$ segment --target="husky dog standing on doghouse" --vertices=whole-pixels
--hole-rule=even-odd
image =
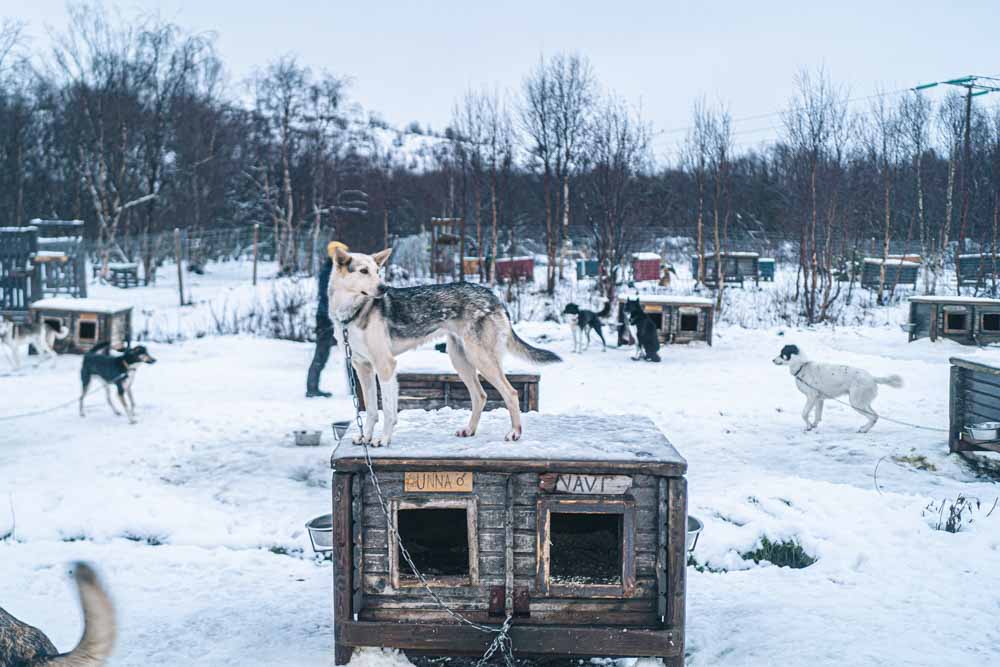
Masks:
[[[506,309],[495,294],[485,287],[468,283],[455,283],[404,288],[387,287],[380,279],[379,272],[390,256],[391,248],[375,254],[349,253],[338,247],[334,253],[329,295],[333,317],[338,323],[336,335],[341,337],[345,328],[352,355],[352,365],[358,376],[366,407],[363,432],[355,438],[355,443],[370,442],[378,446],[390,444],[397,417],[398,382],[396,378],[396,356],[436,337],[447,335],[447,352],[456,371],[468,389],[472,402],[472,410],[468,426],[455,433],[460,437],[474,436],[487,398],[477,372],[499,391],[510,414],[511,428],[506,440],[519,440],[522,430],[517,392],[507,380],[502,363],[505,350],[537,363],[562,361],[556,354],[529,345],[514,332]],[[373,431],[378,418],[377,385],[381,385],[385,424],[380,438],[373,440]]]

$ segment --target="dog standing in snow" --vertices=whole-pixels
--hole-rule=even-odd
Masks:
[[[36,365],[41,364],[44,358],[50,358],[54,361],[56,354],[54,346],[56,340],[65,339],[69,333],[69,328],[61,325],[56,322],[48,320],[25,324],[18,324],[0,319],[0,343],[6,350],[15,370],[20,369],[20,362],[19,351],[22,346],[33,345],[38,353],[40,359]]]
[[[603,325],[601,319],[610,316],[610,301],[606,301],[604,306],[600,312],[582,309],[576,303],[568,303],[561,314],[575,316],[575,321],[570,322],[574,345],[573,353],[581,353],[590,346],[590,334],[591,328],[602,341],[602,351],[606,351],[606,342],[602,330]],[[586,348],[582,347],[584,337],[586,341]]]
[[[0,608],[0,665],[26,666],[60,665],[68,667],[97,667],[104,665],[111,652],[116,632],[115,614],[111,601],[93,570],[85,563],[77,563],[74,572],[83,611],[84,623],[83,636],[77,646],[68,653],[59,653],[47,636],[40,630],[19,620]]]
[[[897,388],[902,386],[901,376],[874,377],[867,371],[844,365],[825,364],[809,361],[796,345],[785,345],[779,355],[772,360],[774,364],[788,366],[798,388],[808,399],[802,413],[807,431],[817,427],[822,418],[824,400],[847,395],[852,408],[869,420],[859,428],[859,433],[867,433],[878,420],[879,416],[871,406],[878,393],[878,385],[882,384]],[[810,422],[810,414],[815,407],[815,418]]]
[[[329,291],[331,313],[340,325],[335,333],[341,339],[345,327],[352,354],[352,365],[359,379],[366,409],[363,431],[354,441],[383,445],[390,443],[397,420],[398,381],[396,377],[396,356],[436,337],[447,336],[446,351],[471,396],[472,408],[469,424],[455,434],[461,438],[475,435],[487,395],[478,378],[479,373],[499,391],[510,414],[511,428],[505,439],[519,440],[522,430],[517,392],[507,379],[502,366],[503,354],[507,351],[537,363],[549,363],[562,361],[556,354],[530,345],[516,335],[505,307],[494,293],[486,287],[469,283],[454,283],[401,288],[389,287],[380,280],[379,272],[389,258],[391,248],[372,255],[351,253],[336,247]],[[380,438],[373,441],[373,431],[378,418],[378,389],[381,385],[385,424]]]

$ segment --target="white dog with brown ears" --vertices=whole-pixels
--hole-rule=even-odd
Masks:
[[[397,421],[398,382],[396,376],[396,356],[436,337],[447,336],[446,349],[454,367],[471,395],[472,409],[468,426],[458,431],[456,436],[467,437],[475,435],[487,395],[479,380],[479,373],[499,391],[510,414],[511,428],[506,440],[518,440],[522,433],[518,395],[507,379],[502,365],[504,350],[538,363],[562,361],[556,354],[529,345],[514,332],[506,309],[495,294],[486,287],[469,283],[454,283],[403,288],[388,287],[380,279],[379,272],[390,256],[391,248],[374,254],[350,253],[338,247],[333,255],[334,267],[329,286],[329,299],[333,318],[338,321],[336,336],[342,339],[345,330],[352,354],[352,365],[358,376],[366,408],[366,417],[362,433],[355,438],[355,443],[389,444]],[[374,427],[378,419],[378,386],[381,390],[385,423],[380,437],[373,440]]]
[[[824,400],[847,395],[852,408],[867,418],[867,422],[859,428],[859,433],[867,433],[880,418],[871,406],[878,393],[878,385],[882,384],[897,388],[903,387],[901,376],[875,377],[864,370],[844,365],[825,364],[809,361],[796,345],[786,345],[773,360],[774,364],[788,366],[798,388],[808,399],[801,415],[806,424],[806,431],[816,428],[822,419]],[[810,414],[815,408],[815,418],[811,422]]]

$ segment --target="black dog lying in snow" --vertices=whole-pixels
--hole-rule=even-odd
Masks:
[[[638,299],[628,299],[625,304],[625,313],[636,332],[636,356],[632,359],[637,360],[644,359],[654,362],[661,362],[658,352],[660,346],[657,327],[649,315],[644,312]]]
[[[81,417],[85,416],[84,403],[92,377],[96,375],[104,384],[107,402],[116,415],[120,414],[111,399],[109,385],[114,384],[117,389],[119,401],[125,410],[130,423],[135,423],[134,412],[135,404],[131,389],[138,365],[142,363],[153,364],[157,361],[151,357],[144,346],[131,347],[131,343],[120,356],[108,354],[109,344],[105,342],[97,345],[84,355],[81,371],[82,388],[79,403],[79,412]],[[125,398],[127,394],[128,403]]]

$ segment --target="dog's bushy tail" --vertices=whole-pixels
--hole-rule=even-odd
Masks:
[[[611,312],[611,304],[610,300],[605,299],[604,305],[601,311],[596,314],[600,318],[608,318]]]
[[[50,320],[45,320],[45,326],[53,331],[55,339],[60,340],[65,339],[69,335],[70,331],[69,327],[59,324],[57,329],[56,323]]]
[[[86,352],[84,356],[92,356],[100,354],[110,347],[110,343],[106,341],[94,345],[91,349]]]
[[[550,351],[534,347],[526,342],[517,335],[515,331],[511,328],[510,335],[507,342],[507,347],[509,351],[516,355],[533,362],[540,364],[554,363],[562,361],[561,357]]]
[[[85,563],[80,562],[75,564],[75,576],[78,587],[84,619],[84,633],[78,645],[68,653],[61,654],[40,664],[63,667],[97,667],[104,664],[111,653],[117,630],[114,608],[108,595],[102,586],[93,569]]]
[[[883,384],[897,389],[903,387],[903,380],[900,375],[894,374],[884,377],[876,377],[874,379],[877,384]]]

